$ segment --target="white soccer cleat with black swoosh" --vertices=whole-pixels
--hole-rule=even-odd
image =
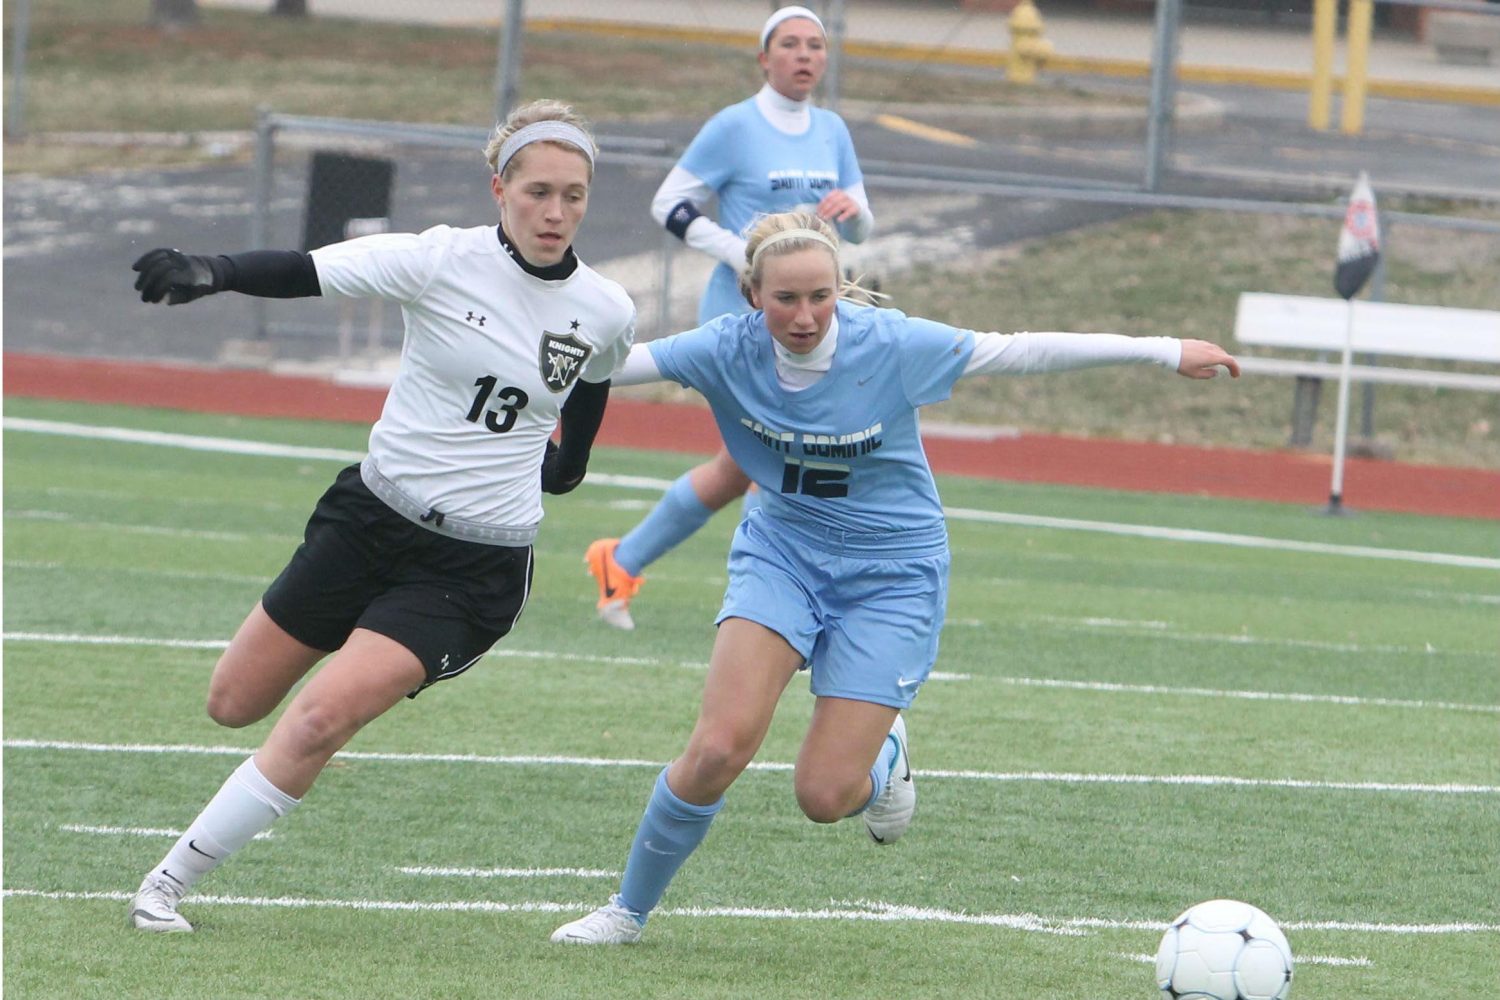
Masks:
[[[182,891],[169,880],[153,873],[146,876],[131,902],[130,919],[135,928],[146,931],[159,932],[192,932],[193,926],[176,911],[182,897]]]
[[[898,714],[888,737],[896,742],[897,751],[888,781],[880,796],[864,812],[865,825],[872,839],[878,844],[887,845],[893,843],[905,833],[913,818],[916,802],[916,793],[909,760],[906,728],[903,715]]]

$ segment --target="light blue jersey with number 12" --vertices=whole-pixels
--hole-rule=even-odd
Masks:
[[[869,533],[929,532],[944,525],[941,505],[920,439],[917,407],[945,400],[975,348],[973,332],[903,315],[900,311],[839,303],[838,342],[831,369],[819,382],[797,392],[780,386],[774,368],[773,342],[761,312],[722,316],[697,329],[649,344],[652,356],[663,377],[700,392],[710,404],[723,439],[736,463],[760,488],[764,514],[818,531]]]

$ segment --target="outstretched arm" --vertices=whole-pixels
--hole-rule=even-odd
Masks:
[[[1237,377],[1240,368],[1233,358],[1216,345],[1200,340],[1182,340],[1166,337],[1134,337],[1103,333],[1036,332],[1010,334],[976,333],[974,350],[963,374],[1035,374],[1113,365],[1155,364],[1194,378],[1212,378],[1221,364]]]
[[[205,256],[189,255],[172,248],[156,248],[134,261],[132,269],[139,273],[134,285],[143,302],[156,303],[166,299],[168,305],[183,304],[220,291],[234,291],[262,297],[290,298],[322,295],[316,269],[311,255],[298,251],[261,250],[229,255]]]

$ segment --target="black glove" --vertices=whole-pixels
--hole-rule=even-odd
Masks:
[[[134,262],[132,269],[140,273],[133,287],[140,292],[142,302],[157,303],[165,297],[169,305],[182,304],[222,290],[227,268],[217,258],[187,255],[175,249],[157,248],[146,253]]]
[[[556,495],[569,493],[583,481],[586,471],[586,464],[580,464],[563,461],[561,449],[553,441],[547,440],[544,458],[541,467],[541,487],[544,492]]]

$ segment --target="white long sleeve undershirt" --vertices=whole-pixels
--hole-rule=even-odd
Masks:
[[[1132,337],[1114,334],[1086,334],[1062,332],[1023,332],[1013,334],[977,333],[974,351],[961,377],[980,375],[1019,375],[1072,370],[1109,365],[1155,364],[1174,372],[1181,363],[1181,340],[1169,337]],[[830,369],[836,349],[838,331],[836,315],[827,334],[814,351],[807,355],[794,355],[776,345],[776,374],[781,385],[792,392],[804,389],[820,380]],[[661,374],[647,344],[636,344],[612,378],[613,384],[623,386],[662,381]]]

